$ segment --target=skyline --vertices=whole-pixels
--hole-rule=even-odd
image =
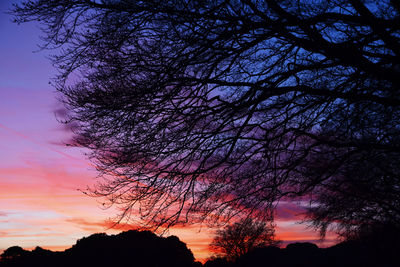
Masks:
[[[63,107],[56,99],[55,89],[48,83],[56,73],[47,57],[53,51],[42,51],[33,53],[40,42],[40,31],[34,23],[17,25],[10,22],[10,16],[3,13],[12,3],[5,1],[0,4],[0,30],[5,41],[0,42],[1,61],[0,66],[0,189],[0,251],[16,244],[27,249],[37,246],[58,250],[62,250],[72,245],[78,239],[96,232],[118,233],[121,229],[108,229],[107,219],[116,215],[115,209],[102,210],[98,201],[85,195],[80,191],[94,184],[96,173],[90,163],[84,156],[81,149],[65,146],[71,136],[71,131],[56,120],[63,114]],[[282,203],[277,215],[277,238],[286,242],[295,241],[318,241],[318,234],[305,226],[297,224],[301,217],[295,215],[299,212],[295,204]],[[198,260],[208,257],[207,247],[213,233],[204,224],[200,233],[198,226],[177,227],[169,232],[176,235],[187,244]],[[327,246],[332,244],[331,234],[322,245]]]

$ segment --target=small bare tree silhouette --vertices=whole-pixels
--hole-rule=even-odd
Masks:
[[[260,247],[276,245],[279,244],[275,237],[274,225],[272,221],[264,222],[252,220],[250,217],[239,221],[231,225],[227,225],[224,229],[218,230],[209,248],[214,252],[216,256],[221,256],[226,258],[230,261],[233,261],[248,252],[256,248]]]

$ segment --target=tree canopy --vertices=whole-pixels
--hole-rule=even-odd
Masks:
[[[0,266],[5,267],[19,267],[23,266],[42,267],[49,267],[53,266],[66,267],[75,266],[79,267],[90,266],[106,267],[107,266],[119,266],[180,267],[198,267],[202,265],[198,262],[194,262],[194,257],[190,249],[176,236],[161,237],[149,231],[141,231],[132,230],[113,235],[108,235],[104,233],[96,233],[78,240],[75,245],[63,251],[55,252],[38,247],[31,251],[25,250],[19,247],[10,247],[1,254],[0,262]]]
[[[255,221],[250,218],[246,218],[227,226],[223,229],[217,230],[214,238],[210,246],[211,250],[218,256],[222,256],[230,261],[234,261],[238,259],[242,256],[257,248],[269,246],[274,246],[278,244],[278,242],[275,238],[274,226],[272,221],[266,222]]]
[[[165,226],[208,218],[215,222],[250,213],[261,218],[270,218],[279,199],[301,199],[310,201],[309,216],[323,231],[334,221],[338,227],[356,228],[362,223],[386,222],[398,224],[400,220],[400,185],[399,181],[400,155],[400,78],[400,3],[393,0],[300,0],[296,1],[254,0],[168,0],[164,1],[102,0],[33,0],[17,5],[14,10],[17,22],[40,20],[43,26],[45,48],[60,48],[53,60],[60,72],[55,84],[69,113],[68,121],[76,126],[74,144],[90,149],[91,158],[105,179],[91,192],[121,207],[123,217],[135,213],[152,226]]]

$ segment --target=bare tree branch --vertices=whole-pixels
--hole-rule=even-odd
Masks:
[[[89,148],[91,158],[105,180],[91,193],[121,207],[121,215],[126,218],[131,214],[139,214],[147,226],[156,227],[209,219],[213,223],[219,223],[244,214],[266,219],[271,217],[278,200],[306,198],[310,200],[309,217],[323,230],[334,222],[344,227],[356,228],[364,222],[381,221],[398,224],[400,220],[399,152],[400,136],[400,23],[399,4],[395,1],[354,1],[350,0],[316,1],[233,0],[229,1],[131,1],[37,0],[24,2],[13,9],[17,22],[40,20],[43,24],[45,48],[62,47],[62,51],[52,59],[60,71],[55,84],[70,114],[69,121],[77,124],[75,144]]]

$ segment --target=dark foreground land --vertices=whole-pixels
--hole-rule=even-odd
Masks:
[[[192,253],[183,242],[174,236],[164,238],[147,231],[127,231],[116,235],[96,234],[81,239],[72,247],[62,252],[54,252],[38,247],[31,252],[18,247],[10,247],[1,256],[0,267],[31,266],[35,267],[94,266],[98,267],[107,266],[138,266],[151,267],[155,266],[186,267],[201,267],[201,263],[195,261]],[[275,247],[258,248],[240,258],[234,262],[228,262],[222,258],[210,260],[204,264],[204,267],[231,267],[254,266],[283,267],[312,267],[326,266],[330,267],[355,266],[383,266],[394,267],[400,266],[400,251],[397,242],[399,235],[393,234],[389,236],[378,235],[371,239],[347,241],[328,248],[318,248],[315,244],[307,243],[293,243],[283,249]]]

